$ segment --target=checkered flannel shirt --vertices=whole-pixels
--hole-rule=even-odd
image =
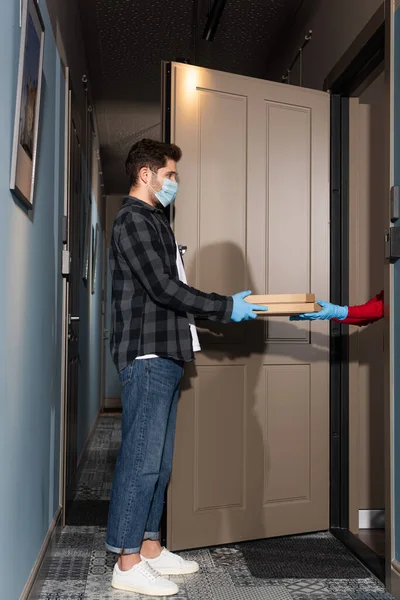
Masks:
[[[110,343],[112,356],[119,372],[138,356],[150,354],[182,361],[189,362],[194,358],[191,336],[187,312],[200,318],[229,323],[233,308],[232,298],[212,293],[204,293],[183,283],[179,279],[176,261],[176,241],[168,221],[163,211],[132,197],[126,197],[113,225],[110,252],[110,264],[112,279],[112,331]]]

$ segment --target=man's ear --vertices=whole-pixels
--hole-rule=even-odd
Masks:
[[[142,167],[139,171],[139,178],[142,182],[147,183],[150,181],[151,177],[151,172],[149,168],[150,167],[144,166],[146,167]]]

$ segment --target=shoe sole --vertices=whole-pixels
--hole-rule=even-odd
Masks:
[[[164,569],[166,570],[154,568],[159,574],[164,575],[184,575],[197,573],[199,571],[199,567],[198,565],[195,567],[190,567],[178,569]]]
[[[123,591],[127,591],[140,594],[147,595],[153,597],[160,597],[171,596],[175,595],[179,593],[179,589],[173,591],[169,590],[153,590],[151,591],[147,589],[137,586],[133,586],[112,581],[111,585],[115,589]]]

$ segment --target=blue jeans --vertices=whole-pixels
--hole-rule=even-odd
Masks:
[[[120,373],[122,387],[122,440],[119,452],[112,486],[106,542],[106,548],[113,553],[130,554],[139,552],[143,539],[158,540],[166,488],[171,474],[174,444],[179,387],[183,372],[183,365],[171,360],[159,358],[137,360],[123,369]]]

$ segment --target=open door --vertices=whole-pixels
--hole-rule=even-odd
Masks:
[[[76,118],[74,97],[67,81],[67,97],[68,115],[66,124],[68,141],[66,151],[67,188],[66,193],[65,218],[66,229],[65,233],[63,269],[66,277],[65,332],[66,336],[65,359],[65,369],[63,423],[63,478],[62,487],[63,509],[63,525],[66,524],[69,508],[75,489],[75,479],[78,466],[77,442],[78,400],[78,384],[80,364],[79,351],[79,319],[80,259],[80,214],[82,179],[81,156],[81,145],[75,125]]]
[[[391,194],[387,194],[385,205],[387,230],[385,234],[386,247],[385,284],[385,301],[386,307],[385,330],[385,438],[386,521],[386,584],[396,598],[400,598],[400,474],[399,466],[400,446],[400,375],[399,362],[400,340],[400,315],[399,311],[400,299],[400,248],[398,243],[400,230],[400,219],[398,218],[396,197],[400,180],[400,138],[399,134],[400,116],[400,0],[387,0],[385,4],[386,40],[386,88],[390,104],[390,113],[387,117],[387,126],[390,154],[388,181]]]
[[[228,294],[250,288],[255,294],[313,292],[320,298],[329,298],[330,97],[325,93],[174,63],[165,66],[165,137],[183,148],[180,191],[173,222],[178,243],[188,246],[185,260],[189,283],[204,290]],[[169,547],[173,550],[329,529],[329,328],[326,322],[295,324],[286,319],[260,319],[256,322],[227,326],[199,323],[202,352],[186,374],[179,409],[174,467],[168,498],[167,536]]]

